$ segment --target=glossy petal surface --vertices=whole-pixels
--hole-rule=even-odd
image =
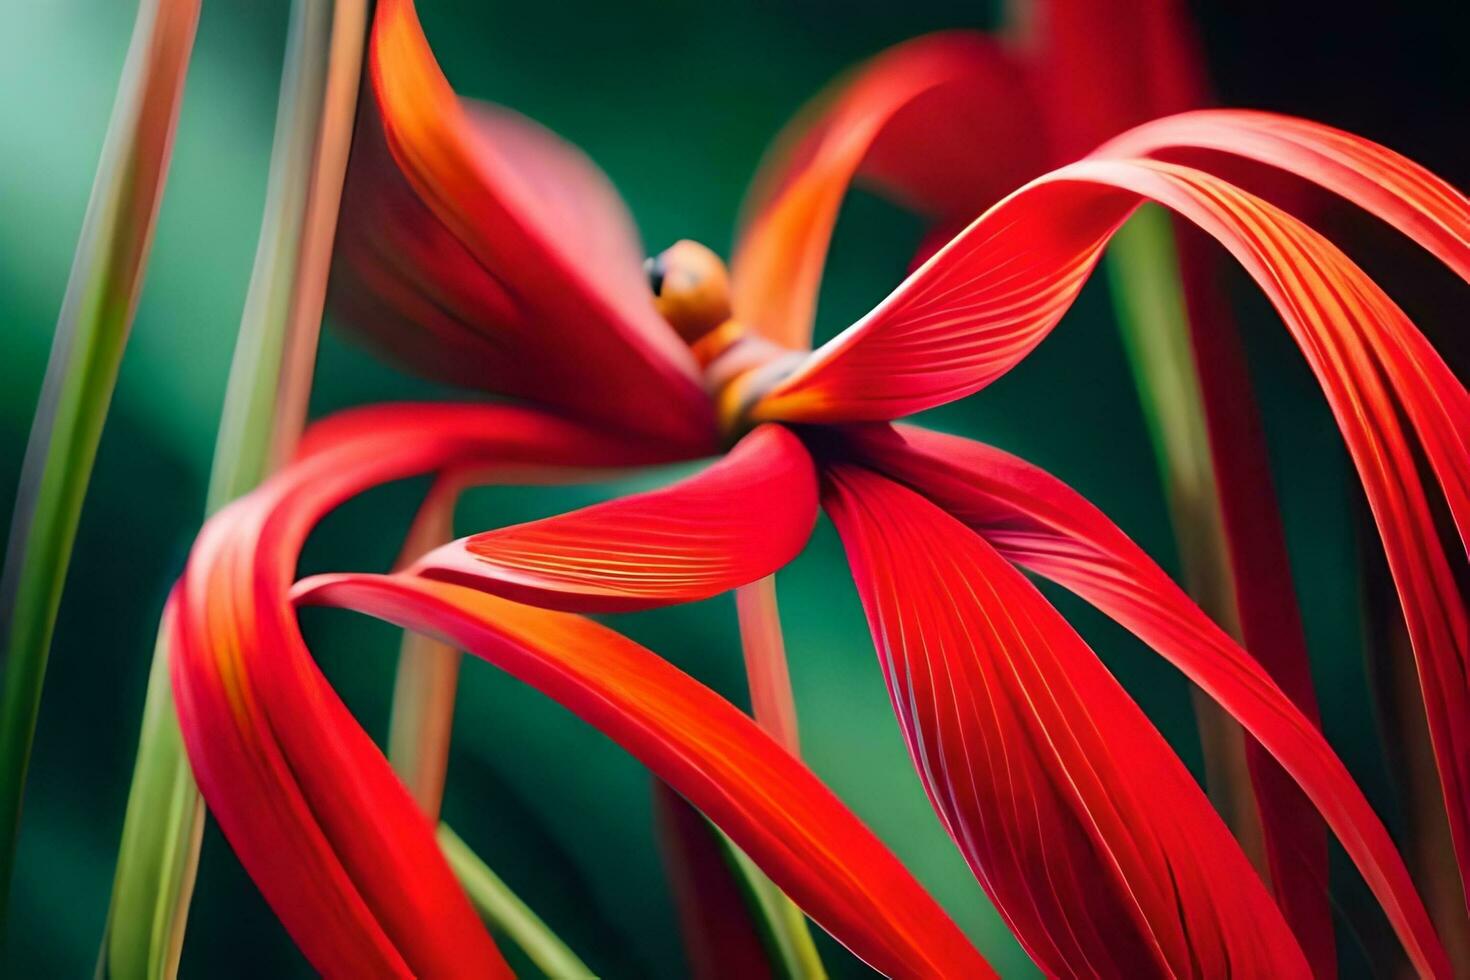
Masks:
[[[1248,639],[1250,649],[1299,706],[1315,719],[1315,697],[1264,445],[1228,305],[1212,282],[1220,263],[1214,251],[1197,248],[1199,235],[1176,218],[1174,245],[1159,251],[1177,254],[1188,309],[1187,324],[1152,324],[1149,335],[1130,336],[1125,316],[1125,345],[1146,359],[1134,369],[1144,400],[1186,391],[1184,403],[1171,409],[1158,434],[1172,431],[1176,441],[1155,445],[1172,474],[1174,509],[1187,506],[1199,513],[1173,517],[1186,579],[1194,596]],[[1132,125],[1207,104],[1206,59],[1192,31],[1187,5],[1177,0],[1124,0],[1108,4],[1042,0],[1026,4],[1021,40],[1057,163],[1065,163]],[[1264,841],[1272,888],[1318,977],[1336,977],[1336,940],[1327,897],[1327,841],[1314,808],[1253,741],[1244,746],[1251,787],[1235,786],[1224,770],[1209,773],[1235,801],[1232,823],[1252,824],[1252,802]],[[1209,718],[1200,718],[1208,769],[1229,770],[1234,738]],[[1114,301],[1139,298],[1145,270],[1134,269],[1111,293]],[[1195,429],[1183,444],[1176,439],[1186,428]],[[1158,254],[1153,259],[1169,262],[1173,254]],[[1175,343],[1183,357],[1168,356]]]
[[[793,559],[808,539],[816,516],[817,494],[814,467],[799,440],[781,426],[767,425],[749,434],[725,457],[698,475],[662,489],[614,500],[555,517],[473,535],[432,551],[413,566],[413,573],[468,586],[543,607],[579,611],[628,610],[706,598],[769,575]]]
[[[182,731],[200,789],[231,845],[293,938],[316,969],[331,976],[508,975],[508,971],[439,853],[431,826],[378,750],[327,684],[302,641],[287,595],[300,546],[317,519],[337,503],[369,486],[465,460],[492,466],[614,465],[657,460],[658,454],[534,412],[495,406],[408,405],[380,407],[344,414],[306,437],[303,458],[257,491],[220,512],[206,525],[171,601],[168,625],[174,639],[173,680]]]
[[[1188,320],[1188,338],[1199,392],[1221,536],[1217,558],[1228,570],[1232,606],[1221,606],[1223,617],[1233,607],[1235,624],[1223,618],[1219,622],[1240,641],[1309,720],[1320,725],[1315,686],[1264,429],[1230,302],[1219,280],[1220,257],[1206,235],[1181,220],[1174,220],[1176,255]],[[1319,977],[1337,976],[1336,937],[1329,897],[1328,842],[1315,808],[1257,741],[1245,739],[1246,763],[1262,828],[1273,890]]]
[[[1099,510],[1055,477],[995,447],[910,426],[853,428],[847,432],[843,450],[915,489],[979,533],[1006,558],[1077,593],[1131,631],[1175,665],[1234,716],[1286,770],[1319,809],[1376,894],[1417,967],[1426,975],[1447,975],[1445,956],[1406,869],[1387,831],[1311,719],[1298,710],[1257,661],[1211,621],[1158,566]]]
[[[551,405],[621,428],[688,445],[712,445],[714,418],[690,351],[657,313],[640,267],[643,253],[630,217],[606,178],[579,151],[512,111],[459,100],[439,70],[408,0],[380,3],[370,43],[371,114],[359,138],[347,189],[336,295],[339,307],[397,359],[437,377]]]
[[[1053,173],[1018,192],[967,229],[864,320],[826,346],[754,410],[761,417],[826,420],[890,417],[948,401],[981,387],[1009,368],[1041,340],[1067,308],[1109,236],[1140,199],[1155,199],[1179,212],[1225,245],[1271,299],[1319,379],[1367,492],[1408,620],[1462,872],[1470,849],[1470,694],[1465,665],[1470,659],[1470,622],[1457,576],[1465,573],[1464,552],[1447,552],[1437,532],[1430,498],[1418,471],[1420,453],[1439,484],[1445,505],[1464,539],[1470,524],[1470,395],[1398,307],[1339,250],[1284,212],[1200,171],[1152,161],[1087,160]]]
[[[242,862],[314,967],[331,976],[506,975],[506,969],[439,853],[427,819],[314,664],[297,627],[288,591],[300,546],[317,519],[339,502],[369,486],[448,466],[475,466],[527,480],[544,468],[603,467],[663,461],[661,451],[524,409],[495,406],[379,406],[333,417],[307,434],[299,462],[210,521],[176,590],[169,621],[176,640],[173,678],[185,740],[202,792]],[[896,976],[987,976],[989,969],[959,931],[883,846],[795,759],[735,708],[649,652],[590,621],[415,577],[346,576],[319,582],[315,600],[331,594],[490,658],[558,699],[623,744],[712,817],[824,926],[861,956]]]
[[[1266,890],[1208,801],[1166,743],[1080,638],[1029,582],[978,535],[916,493],[869,470],[842,464],[824,469],[824,503],[844,542],[903,732],[923,784],[949,833],[1027,950],[1048,974],[1118,977],[1175,976],[1309,976],[1305,959]]]
[[[1165,154],[1182,149],[1204,149],[1249,159],[1290,172],[1338,194],[1390,224],[1426,248],[1462,278],[1470,282],[1470,199],[1422,166],[1368,139],[1308,120],[1269,113],[1243,110],[1209,110],[1178,114],[1137,127],[1101,148],[1098,154],[1123,157]]]
[[[456,585],[410,576],[322,576],[301,583],[300,600],[344,605],[441,638],[486,659],[552,697],[627,749],[720,826],[775,882],[825,928],[876,969],[894,976],[987,976],[994,975],[949,919],[874,836],[800,763],[738,709],[652,653],[606,627],[582,617],[530,607]]]

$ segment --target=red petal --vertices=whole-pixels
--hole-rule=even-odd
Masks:
[[[1097,155],[1128,157],[1159,154],[1178,148],[1206,149],[1239,156],[1285,170],[1330,190],[1389,223],[1427,249],[1459,275],[1470,282],[1470,199],[1424,168],[1381,145],[1346,132],[1303,119],[1262,112],[1239,110],[1216,110],[1184,113],[1139,126],[1101,148]]]
[[[376,340],[414,367],[442,378],[561,407],[617,426],[690,444],[713,445],[714,420],[692,354],[657,313],[640,267],[642,252],[631,219],[606,178],[576,149],[509,111],[463,103],[454,94],[434,61],[409,0],[386,0],[378,5],[369,62],[377,119],[362,127],[347,191],[336,294]]]
[[[952,922],[877,839],[809,771],[735,707],[655,655],[608,628],[579,616],[533,608],[463,587],[410,576],[339,575],[314,578],[300,584],[300,601],[346,606],[437,637],[488,660],[556,700],[620,744],[718,824],[810,916],[873,967],[889,975],[979,977],[995,975]]]
[[[1418,968],[1425,974],[1446,975],[1449,967],[1426,912],[1391,838],[1312,720],[1301,714],[1258,663],[1205,615],[1134,542],[1074,490],[1038,468],[990,446],[905,425],[897,430],[870,428],[848,430],[846,451],[909,485],[978,532],[1007,558],[1076,592],[1137,635],[1214,697],[1282,764],[1321,811],[1379,899]]]
[[[184,739],[202,793],[242,862],[299,946],[318,971],[338,976],[509,974],[435,845],[431,827],[377,749],[327,684],[304,646],[287,595],[301,544],[315,521],[336,503],[371,485],[462,461],[507,465],[616,465],[657,460],[657,454],[530,411],[501,406],[385,406],[340,416],[306,437],[302,458],[248,497],[221,512],[207,524],[169,606],[173,683]]]
[[[1050,182],[1044,179],[1013,194],[979,218],[919,268],[869,314],[810,355],[805,362],[753,406],[751,415],[762,420],[837,422],[895,418],[951,401],[980,389],[1021,361],[1066,311],[1099,258],[1106,240],[1137,204],[1131,195]]]
[[[860,177],[940,221],[968,220],[1021,180],[1041,171],[1045,159],[1032,131],[1032,109],[1018,68],[993,40],[977,34],[950,33],[918,38],[878,55],[813,100],[779,136],[753,182],[732,265],[734,316],[778,343],[795,348],[809,347],[817,294],[833,226],[849,186]],[[993,146],[1007,147],[1001,155],[987,152]]]
[[[411,405],[360,410],[331,419],[307,434],[299,460],[253,494],[218,514],[205,528],[171,606],[174,686],[184,738],[201,790],[244,865],[315,968],[330,975],[505,975],[506,970],[436,848],[431,827],[377,749],[326,683],[303,644],[287,595],[300,546],[316,521],[337,503],[369,486],[446,466],[498,468],[525,479],[528,467],[614,466],[660,461],[658,452],[534,412],[501,406]],[[381,595],[464,638],[457,645],[499,658],[618,738],[714,818],[815,916],[854,950],[890,972],[961,976],[992,975],[964,937],[888,852],[807,770],[732,706],[632,642],[578,618],[536,610],[446,584],[371,576],[336,580],[340,591]],[[499,625],[489,627],[474,611],[493,610]]]
[[[1062,0],[1043,0],[1023,5],[1022,39],[1038,102],[1044,112],[1058,162],[1076,158],[1122,130],[1158,116],[1194,108],[1205,102],[1207,86],[1199,68],[1205,61],[1191,30],[1187,8],[1177,0],[1113,0],[1107,4]]]
[[[461,584],[543,607],[580,611],[630,610],[706,598],[766,576],[789,562],[805,544],[816,518],[816,478],[810,458],[798,439],[783,427],[767,425],[746,436],[724,459],[697,475],[666,488],[607,502],[563,515],[466,537],[429,553],[409,570],[414,573]]]
[[[1231,320],[1228,300],[1218,281],[1220,258],[1203,232],[1176,218],[1176,254],[1187,307],[1188,333],[1203,406],[1210,462],[1238,633],[1226,626],[1310,721],[1321,727],[1306,637],[1298,606],[1285,532],[1277,502],[1265,437],[1238,331]],[[1326,832],[1316,808],[1257,741],[1245,740],[1247,767],[1263,833],[1272,888],[1318,977],[1337,977],[1336,939],[1328,893],[1329,870]]]
[[[1090,650],[1032,585],[981,538],[919,495],[868,470],[839,464],[826,471],[823,502],[843,539],[905,737],[931,801],[979,879],[1037,963],[1050,975],[1309,976],[1305,959],[1258,877],[1184,766]]]
[[[1416,656],[1462,874],[1470,864],[1470,684],[1463,666],[1470,658],[1470,619],[1455,576],[1466,568],[1461,553],[1446,554],[1416,465],[1420,452],[1438,481],[1463,541],[1470,535],[1470,395],[1399,308],[1342,253],[1291,216],[1201,171],[1150,161],[1087,160],[1055,172],[1019,191],[972,225],[865,319],[812,356],[808,364],[755,406],[756,417],[811,421],[890,417],[948,401],[981,387],[1016,363],[1045,335],[1071,302],[1110,234],[1143,197],[1163,202],[1222,242],[1261,286],[1283,317],[1323,388],[1367,492],[1402,600]]]

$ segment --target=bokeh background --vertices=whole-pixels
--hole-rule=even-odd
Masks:
[[[89,976],[103,926],[157,614],[199,522],[214,433],[260,220],[287,14],[287,0],[205,2],[153,258],[82,521],[50,666],[27,801],[5,977]],[[420,0],[425,28],[450,78],[462,92],[514,106],[580,144],[607,170],[632,205],[651,251],[688,236],[727,252],[739,199],[766,141],[801,102],[839,70],[895,42],[935,28],[997,24],[993,2],[685,3],[639,0],[614,5]],[[616,747],[539,696],[478,662],[463,672],[445,817],[599,971],[609,977],[672,977],[684,974],[671,905],[652,836],[647,774]],[[32,412],[136,5],[109,0],[2,0],[0,26],[0,511],[8,515]],[[1193,4],[1220,102],[1301,113],[1369,135],[1415,157],[1462,187],[1470,183],[1470,76],[1452,3],[1206,2]],[[938,826],[907,761],[835,536],[824,522],[805,555],[778,579],[808,761],[900,855],[1008,977],[1035,974]],[[1393,827],[1401,819],[1366,688],[1358,585],[1357,494],[1330,418],[1301,360],[1265,303],[1241,287],[1237,302],[1264,409],[1328,734]],[[1014,373],[978,396],[934,414],[933,424],[989,440],[1054,470],[1103,507],[1169,569],[1177,564],[1149,447],[1100,276],[1051,338]],[[309,971],[214,829],[208,832],[182,971],[185,977],[309,976]],[[844,210],[820,307],[820,333],[830,336],[896,283],[921,232],[915,220],[861,193]],[[1383,228],[1329,213],[1324,225],[1343,236],[1465,374],[1464,292]],[[619,626],[739,703],[746,703],[732,601],[726,596],[696,606],[617,618]],[[395,633],[344,613],[312,612],[307,633],[342,695],[376,735],[385,733]],[[1198,773],[1199,757],[1185,684],[1170,668],[1077,602],[1057,599]],[[384,567],[392,558],[422,483],[386,487],[334,514],[310,545],[305,570]],[[384,398],[454,397],[384,366],[329,329],[321,346],[313,413]],[[543,515],[626,490],[622,487],[477,491],[458,515],[463,532]],[[1335,873],[1334,887],[1353,932],[1377,928],[1351,873]],[[865,976],[864,968],[826,941],[833,975]],[[1344,972],[1368,970],[1349,947]]]

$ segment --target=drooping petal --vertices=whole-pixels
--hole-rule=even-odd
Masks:
[[[1141,125],[1098,149],[1097,155],[1125,157],[1167,155],[1173,149],[1203,149],[1243,157],[1284,170],[1336,193],[1388,223],[1424,247],[1465,280],[1470,281],[1470,199],[1425,168],[1383,146],[1350,133],[1304,119],[1264,112],[1243,110],[1207,110],[1179,114]]]
[[[1181,762],[1082,640],[1026,579],[975,533],[911,490],[856,465],[837,464],[824,469],[823,502],[843,539],[906,741],[934,807],[977,876],[1032,957],[1049,975],[1152,976],[1309,976],[1306,960],[1257,875]]]
[[[1241,643],[1309,720],[1321,727],[1315,685],[1265,435],[1240,337],[1219,277],[1221,258],[1205,234],[1180,219],[1174,220],[1175,257],[1187,315],[1187,340],[1198,385],[1219,533],[1217,561],[1229,580],[1222,619],[1202,595],[1191,596]],[[1290,777],[1254,739],[1244,738],[1246,766],[1261,827],[1272,889],[1318,977],[1337,977],[1336,938],[1330,903],[1327,837],[1318,811]]]
[[[1176,219],[1175,246],[1154,244],[1152,256],[1136,255],[1143,229],[1134,228],[1125,252],[1112,256],[1118,263],[1171,261],[1177,252],[1189,315],[1183,321],[1143,324],[1132,314],[1123,314],[1124,341],[1132,352],[1140,396],[1148,403],[1162,395],[1183,393],[1182,411],[1170,412],[1155,432],[1155,449],[1169,473],[1169,495],[1186,579],[1196,600],[1249,641],[1251,650],[1308,716],[1315,718],[1315,697],[1271,483],[1261,475],[1266,459],[1243,362],[1230,357],[1236,334],[1205,277],[1219,265],[1212,251],[1204,265],[1194,262],[1188,228]],[[1068,162],[1130,126],[1207,103],[1204,62],[1184,4],[1170,0],[1129,0],[1105,5],[1056,0],[1022,2],[1021,42],[1058,163]],[[1273,892],[1318,977],[1336,977],[1336,943],[1327,893],[1327,844],[1320,817],[1291,781],[1252,740],[1244,741],[1245,773],[1234,773],[1237,733],[1221,729],[1226,719],[1207,709],[1199,718],[1210,787],[1222,789],[1232,830],[1253,836],[1258,823]],[[1139,297],[1148,276],[1138,269],[1110,290],[1115,302]]]
[[[798,439],[782,426],[766,425],[746,436],[727,456],[700,474],[662,489],[610,501],[554,517],[473,535],[432,551],[409,570],[434,579],[451,581],[539,606],[576,611],[618,611],[707,598],[771,574],[791,560],[805,544],[815,520],[817,503],[816,477],[810,458]]]
[[[872,966],[888,975],[991,976],[992,972],[943,912],[873,835],[814,776],[735,707],[655,655],[608,628],[579,616],[526,606],[460,586],[410,576],[335,575],[308,579],[297,590],[300,601],[345,606],[438,636],[501,667],[556,700],[624,747],[713,820],[820,924]]]
[[[1427,976],[1448,974],[1444,953],[1401,858],[1385,828],[1313,722],[1297,709],[1256,660],[1213,623],[1135,543],[1078,493],[1045,471],[991,446],[910,426],[848,428],[840,450],[911,487],[982,535],[1005,557],[1072,590],[1123,625],[1180,669],[1235,717],[1299,784],[1326,819],[1374,891],[1418,969]]]
[[[942,223],[966,222],[1019,182],[1041,171],[1046,158],[1034,131],[1034,112],[1018,66],[994,40],[978,34],[948,33],[919,38],[884,52],[840,80],[810,103],[778,137],[752,184],[732,263],[734,317],[779,344],[797,349],[809,346],[817,294],[831,236],[843,198],[858,178]]]
[[[299,460],[253,494],[221,512],[206,527],[171,603],[174,685],[185,742],[203,794],[244,865],[314,967],[330,976],[509,974],[437,850],[430,824],[316,667],[302,640],[289,599],[290,579],[305,535],[327,510],[368,486],[451,465],[501,468],[523,480],[529,467],[604,467],[665,461],[666,453],[532,411],[498,405],[377,406],[336,417],[306,435]],[[338,579],[341,588],[391,593],[393,602],[432,610],[426,622],[473,633],[440,635],[478,652],[502,658],[524,677],[573,702],[580,713],[634,748],[656,771],[723,823],[726,829],[845,943],[889,972],[989,976],[989,969],[923,890],[817,779],[732,706],[653,655],[593,623],[521,606],[454,586],[410,577]]]
[[[434,376],[562,408],[631,431],[696,445],[712,445],[714,420],[691,353],[658,314],[641,270],[642,250],[630,218],[607,179],[580,152],[534,124],[506,110],[462,101],[451,91],[426,43],[410,0],[380,2],[369,49],[372,97],[349,175],[336,288],[337,304],[387,352]]]
[[[312,525],[328,508],[365,487],[464,460],[493,465],[615,465],[659,460],[658,452],[531,411],[498,406],[406,405],[346,413],[305,438],[301,459],[254,493],[222,511],[206,525],[170,605],[174,687],[185,744],[202,793],[234,849],[293,938],[318,970],[333,976],[509,974],[438,851],[429,822],[318,671],[303,643],[287,596],[299,549]]]
[[[1445,551],[1418,468],[1421,452],[1464,541],[1470,531],[1470,394],[1399,308],[1339,250],[1291,216],[1203,172],[1159,162],[1098,159],[1078,162],[1025,187],[972,225],[861,322],[813,355],[809,363],[754,407],[756,417],[824,421],[891,417],[947,401],[980,388],[1013,365],[1047,333],[1067,308],[1108,238],[1141,198],[1165,203],[1221,242],[1256,280],[1283,318],[1324,390],[1368,495],[1403,604],[1420,673],[1463,879],[1470,855],[1470,618],[1455,574],[1464,570],[1464,555]]]

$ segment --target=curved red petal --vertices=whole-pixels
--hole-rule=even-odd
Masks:
[[[1470,683],[1463,666],[1470,658],[1470,617],[1455,575],[1464,573],[1464,553],[1448,553],[1438,534],[1416,455],[1427,461],[1463,540],[1470,536],[1470,395],[1406,316],[1362,271],[1326,240],[1277,208],[1201,171],[1153,161],[1089,159],[1050,174],[1018,192],[972,225],[859,324],[812,356],[810,362],[754,407],[757,417],[825,421],[890,417],[953,399],[981,387],[1016,363],[1043,338],[1069,305],[1111,234],[1142,198],[1168,205],[1226,246],[1273,302],[1319,380],[1367,492],[1400,594],[1416,656],[1463,879],[1470,862]]]
[[[1419,475],[1419,453],[1428,464],[1463,541],[1470,540],[1470,394],[1399,308],[1357,267],[1327,242],[1284,213],[1217,180],[1181,167],[1100,162],[1078,165],[1079,172],[1157,196],[1222,241],[1255,278],[1284,317],[1323,388],[1365,488],[1399,592],[1416,658],[1463,882],[1470,867],[1470,680],[1463,667],[1470,658],[1470,618],[1460,580],[1466,569],[1465,552],[1441,541],[1429,493]]]
[[[977,876],[1028,951],[1047,974],[1121,976],[1310,976],[1305,959],[1262,883],[1185,767],[1088,647],[1030,583],[979,536],[915,492],[866,469],[840,463],[825,470],[823,503],[843,539],[908,747],[936,810]]]
[[[731,267],[734,317],[778,343],[793,348],[809,347],[817,294],[831,236],[842,200],[855,180],[862,179],[941,222],[966,221],[1019,182],[1041,171],[1046,159],[1030,125],[1036,114],[1017,66],[996,41],[979,34],[947,33],[919,38],[884,52],[843,78],[807,105],[776,141],[752,183]],[[1002,155],[986,152],[993,146],[1007,147]],[[976,158],[986,159],[986,167],[977,169]]]
[[[1377,896],[1419,971],[1426,975],[1448,975],[1449,964],[1407,870],[1386,829],[1317,728],[1274,683],[1267,672],[1217,625],[1132,541],[1084,497],[1043,470],[991,446],[910,426],[870,427],[847,429],[843,451],[913,488],[984,537],[1005,557],[1074,591],[1134,633],[1181,670],[1236,718],[1291,775],[1327,820]]]
[[[659,460],[660,453],[534,412],[500,406],[407,405],[347,413],[306,437],[301,458],[254,493],[220,512],[205,526],[170,605],[171,667],[183,738],[202,793],[239,858],[314,967],[331,976],[510,975],[441,856],[428,821],[317,669],[303,643],[287,596],[301,544],[322,513],[368,486],[467,460],[500,465],[623,465]]]
[[[1416,451],[1427,461],[1463,540],[1470,534],[1470,395],[1404,313],[1347,256],[1295,218],[1199,170],[1145,160],[1094,160],[1062,168],[1017,192],[971,226],[860,323],[815,354],[808,364],[755,407],[757,416],[807,420],[870,419],[914,411],[973,391],[1010,368],[1046,335],[1074,297],[1107,240],[1141,199],[1161,201],[1221,241],[1270,298],[1317,377],[1345,439],[1377,521],[1413,641],[1462,876],[1470,865],[1470,683],[1463,665],[1470,661],[1470,617],[1455,576],[1465,557],[1445,552],[1420,475]]]
[[[1218,611],[1210,609],[1203,593],[1195,597],[1211,616],[1234,614],[1234,622],[1218,620],[1246,648],[1309,720],[1318,725],[1319,713],[1306,636],[1301,617],[1282,518],[1278,504],[1263,427],[1239,335],[1217,275],[1221,261],[1206,236],[1179,218],[1175,220],[1175,245],[1188,322],[1188,340],[1197,377],[1221,537],[1218,545],[1228,588]],[[1337,976],[1336,937],[1328,891],[1329,872],[1326,830],[1316,808],[1257,741],[1245,739],[1246,765],[1263,834],[1272,889],[1319,978]]]
[[[1466,281],[1470,281],[1470,198],[1416,163],[1370,140],[1309,120],[1265,112],[1242,110],[1206,110],[1178,114],[1137,127],[1100,148],[1096,155],[1127,157],[1163,154],[1181,148],[1204,149],[1254,160],[1286,171],[1332,191],[1388,223],[1423,246]]]
[[[332,575],[305,580],[298,589],[299,601],[344,606],[431,634],[488,660],[561,703],[629,751],[719,825],[805,911],[862,959],[886,974],[904,976],[994,976],[993,972],[939,907],[877,839],[808,770],[737,708],[654,654],[606,627],[579,616],[526,606],[457,585],[410,576]]]
[[[506,975],[505,968],[438,852],[428,822],[315,666],[296,626],[287,593],[301,543],[323,513],[368,486],[447,466],[494,468],[523,479],[528,468],[631,465],[666,460],[666,453],[528,410],[502,406],[406,405],[359,410],[328,420],[306,435],[298,462],[208,523],[171,605],[174,683],[184,738],[204,796],[244,865],[316,969],[333,976],[426,975]],[[337,579],[339,588],[392,593],[396,602],[428,610],[426,623],[468,631],[458,645],[506,659],[523,677],[572,702],[581,714],[622,740],[716,819],[829,929],[861,955],[892,974],[986,976],[992,973],[959,931],[886,850],[807,770],[732,706],[648,652],[593,623],[414,577]],[[475,611],[494,610],[494,627]]]
[[[815,473],[810,457],[797,438],[782,426],[766,425],[743,438],[726,457],[699,474],[665,488],[595,505],[567,514],[473,535],[429,552],[409,572],[465,585],[542,607],[578,611],[620,611],[707,598],[771,574],[791,560],[802,549],[816,520],[817,494]]]
[[[640,265],[643,254],[630,218],[609,182],[579,151],[508,110],[463,102],[454,95],[426,43],[410,0],[380,2],[369,47],[373,117],[362,127],[347,187],[335,295],[354,321],[390,352],[432,375],[568,409],[629,431],[652,434],[687,445],[714,445],[714,418],[692,354],[656,311]]]
[[[985,386],[1023,359],[1065,313],[1096,263],[1108,238],[1137,204],[1132,195],[1050,182],[1045,178],[1026,187],[994,206],[925,262],[872,311],[812,354],[751,407],[751,416],[764,421],[839,422],[897,418],[963,397]]]

